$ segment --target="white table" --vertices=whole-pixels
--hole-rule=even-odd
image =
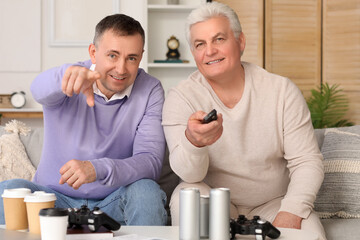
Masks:
[[[119,230],[114,232],[115,238],[120,236],[120,239],[126,239],[125,236],[127,235],[132,237],[129,239],[137,239],[133,237],[138,236],[139,240],[145,239],[148,240],[179,240],[179,230],[178,226],[122,226]],[[306,231],[293,229],[279,228],[281,235],[278,240],[318,240],[318,236],[314,233]],[[20,232],[15,231],[5,230],[3,224],[0,228],[0,239],[13,240],[39,240],[42,238],[38,235]],[[255,235],[238,235],[237,239],[255,239]]]
[[[136,234],[140,237],[152,238],[156,239],[173,240],[179,240],[179,227],[177,226],[166,227],[162,226],[140,226],[142,227],[136,226],[122,226],[119,230],[115,232],[114,236],[122,236],[132,234]],[[317,234],[311,232],[300,230],[283,228],[279,228],[281,235],[278,239],[279,240],[318,240]],[[255,239],[255,235],[237,235],[237,239]],[[271,239],[267,237],[266,239]]]

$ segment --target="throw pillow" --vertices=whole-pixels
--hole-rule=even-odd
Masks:
[[[360,125],[355,126],[338,128],[332,128],[326,129],[324,141],[321,150],[324,157],[324,164],[325,174],[324,181],[319,191],[315,204],[315,209],[321,218],[360,218]]]
[[[20,135],[20,138],[24,146],[29,159],[34,167],[37,168],[41,158],[43,142],[44,131],[43,127],[32,127],[31,131],[25,136],[26,135]]]
[[[26,135],[30,130],[25,124],[16,120],[12,120],[12,121],[6,124],[5,129],[10,134],[3,134],[0,138],[0,181],[16,178],[22,178],[27,180],[31,180],[35,173],[35,168],[31,163],[26,153],[25,148],[20,139],[19,134]]]

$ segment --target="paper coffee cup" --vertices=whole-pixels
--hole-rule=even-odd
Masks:
[[[29,232],[32,233],[39,234],[41,233],[40,228],[40,222],[39,213],[41,209],[48,208],[54,208],[55,204],[56,197],[54,193],[46,193],[42,191],[35,191],[35,192],[31,194],[26,196],[24,200],[26,203],[27,214],[29,225]]]
[[[13,230],[28,230],[28,221],[27,216],[26,205],[24,201],[25,196],[31,194],[31,190],[26,188],[16,188],[14,189],[5,189],[2,195],[3,200],[4,210],[6,229]]]
[[[39,213],[40,221],[41,235],[41,239],[44,240],[66,240],[66,236],[68,223],[68,211],[67,209],[59,208],[47,208],[45,209],[41,209]]]

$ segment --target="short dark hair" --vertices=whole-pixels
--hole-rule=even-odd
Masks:
[[[139,22],[133,18],[124,14],[114,14],[108,16],[104,18],[96,25],[94,38],[93,42],[97,47],[97,43],[104,33],[104,32],[108,30],[112,30],[114,33],[119,35],[120,36],[127,36],[131,35],[140,34],[143,40],[143,44],[145,44],[145,35],[144,30]]]

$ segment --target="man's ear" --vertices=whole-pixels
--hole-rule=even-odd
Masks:
[[[96,64],[96,48],[94,44],[92,42],[89,46],[88,51],[89,51],[89,55],[93,64]]]
[[[245,36],[243,32],[241,32],[239,36],[239,40],[241,55],[242,55],[245,49],[246,44],[246,40]]]

